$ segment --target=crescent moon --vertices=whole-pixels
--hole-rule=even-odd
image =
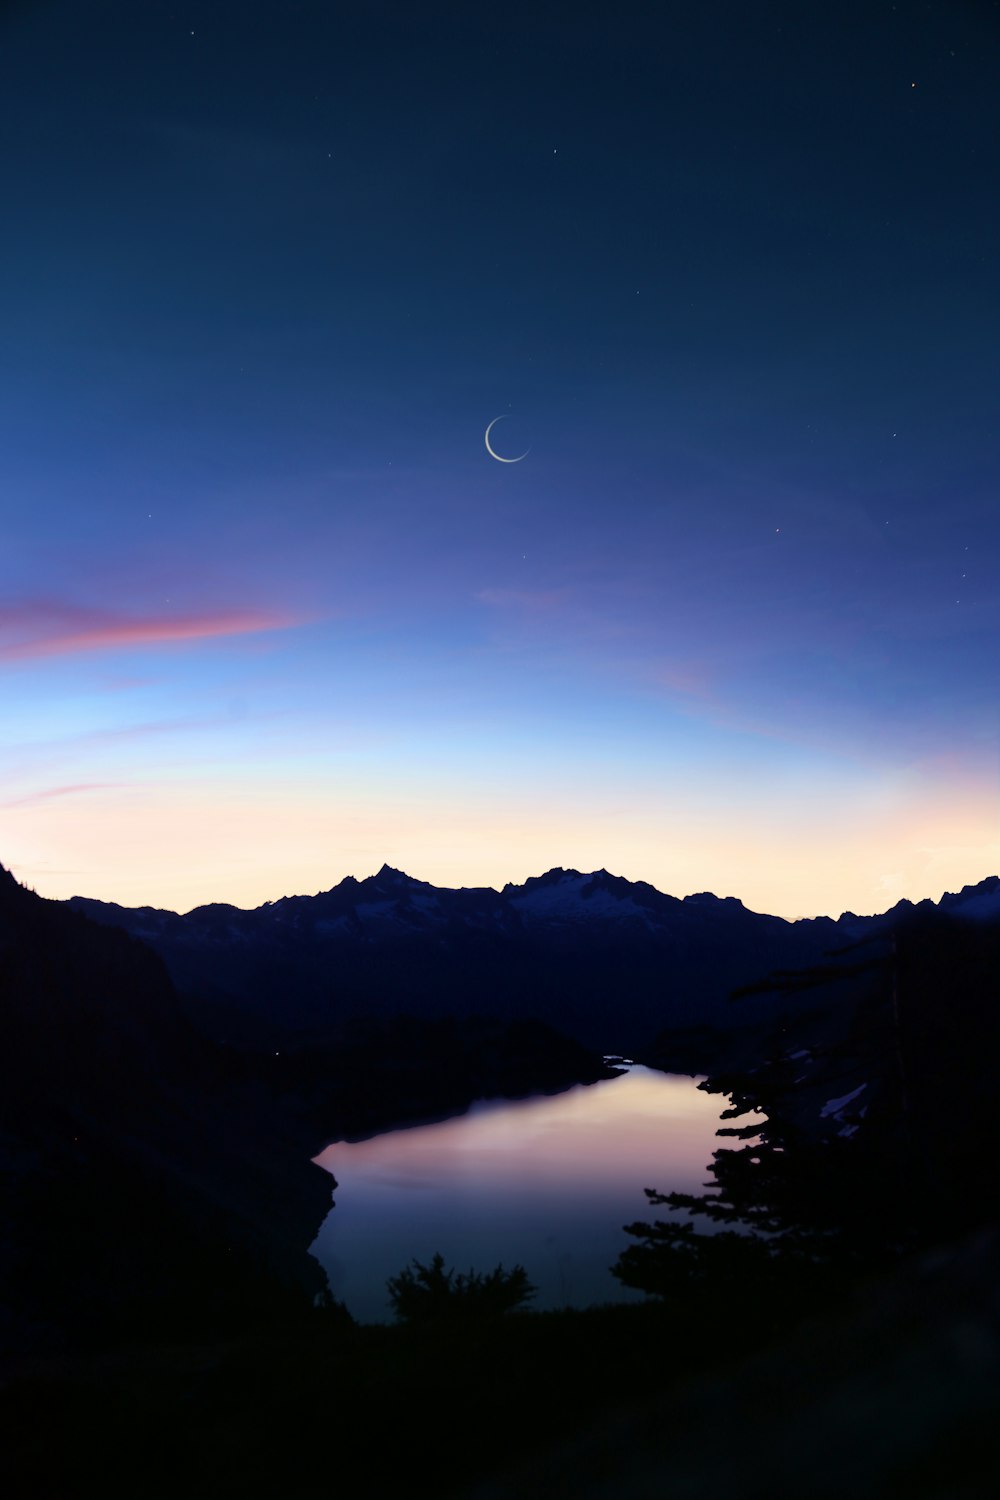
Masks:
[[[516,463],[525,458],[530,451],[530,448],[520,455],[512,458],[506,458],[498,454],[490,444],[490,432],[497,422],[504,419],[507,414],[501,414],[489,423],[485,432],[484,439],[486,448],[491,457],[502,463]]]

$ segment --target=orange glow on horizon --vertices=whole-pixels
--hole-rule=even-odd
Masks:
[[[866,805],[785,809],[764,807],[737,815],[731,808],[714,814],[666,804],[651,808],[595,796],[587,806],[553,792],[486,797],[465,790],[443,798],[418,785],[389,792],[375,783],[336,788],[305,778],[296,785],[255,783],[234,773],[228,780],[65,786],[50,796],[7,803],[0,832],[0,861],[43,895],[59,899],[78,894],[130,905],[153,905],[181,911],[215,900],[249,908],[279,897],[328,889],[349,874],[361,879],[387,863],[438,886],[504,886],[560,865],[585,871],[603,868],[677,896],[704,890],[738,897],[751,909],[787,917],[881,912],[903,897],[920,901],[1000,872],[1000,821],[995,800],[984,789],[957,791],[933,805],[917,784],[887,809]]]

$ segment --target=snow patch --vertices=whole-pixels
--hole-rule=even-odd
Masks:
[[[838,1118],[842,1110],[862,1093],[868,1084],[863,1083],[846,1095],[828,1101],[820,1112],[820,1118]]]
[[[975,921],[990,921],[1000,918],[1000,885],[985,891],[980,891],[963,900],[958,900],[950,909],[952,913],[964,919]]]
[[[409,904],[418,911],[425,913],[440,913],[440,904],[436,896],[429,896],[419,892],[415,892],[409,896]]]
[[[392,899],[359,903],[354,909],[359,919],[365,920],[385,915],[396,910],[397,906],[397,898]]]
[[[353,924],[349,916],[341,915],[333,919],[321,919],[314,924],[313,931],[316,936],[329,936],[342,934],[353,930]]]
[[[510,905],[526,917],[544,919],[561,918],[566,921],[581,922],[598,919],[638,918],[646,925],[650,925],[649,913],[629,896],[622,897],[605,888],[595,884],[595,876],[588,874],[567,874],[550,885],[534,888],[511,900]]]

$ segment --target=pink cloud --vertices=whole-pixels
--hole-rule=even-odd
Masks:
[[[712,697],[715,684],[712,672],[701,662],[683,662],[659,663],[653,671],[654,682],[671,692],[706,700]]]
[[[175,612],[141,616],[52,601],[27,601],[0,606],[0,660],[19,660],[238,635],[289,628],[303,621],[284,613],[259,609],[230,610],[196,613]]]
[[[128,692],[156,684],[161,679],[150,675],[108,675],[101,680],[100,685],[105,691],[113,693]]]
[[[114,788],[122,784],[116,783],[93,782],[60,785],[36,791],[0,804],[4,810],[8,810],[35,805],[39,803],[57,798],[98,790]]]

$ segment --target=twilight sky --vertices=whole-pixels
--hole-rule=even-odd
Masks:
[[[251,905],[393,864],[440,885],[503,884],[560,864],[642,878],[677,896],[707,888],[787,916],[878,910],[1000,872],[1000,516],[997,455],[1000,6],[992,0],[562,4],[415,3],[411,0],[23,0],[0,10],[0,861],[41,892],[185,908],[212,899]]]

